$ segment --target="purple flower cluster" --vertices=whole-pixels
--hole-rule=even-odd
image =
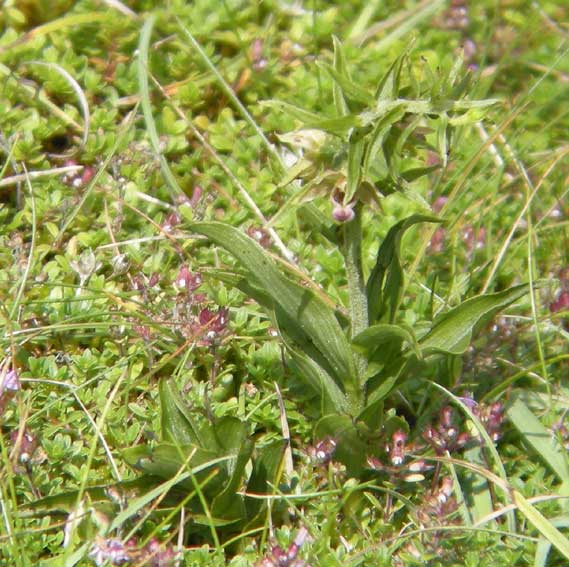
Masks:
[[[445,406],[440,410],[439,419],[437,427],[429,426],[423,431],[422,437],[435,451],[438,455],[442,455],[462,449],[471,438],[470,434],[459,429],[455,422],[455,417],[453,409],[449,406]]]
[[[220,342],[227,329],[229,318],[229,309],[217,307],[212,308],[206,304],[208,298],[203,294],[194,293],[202,284],[202,278],[200,272],[191,272],[187,266],[181,266],[173,285],[178,291],[178,298],[175,310],[174,318],[184,336],[195,340],[198,346],[215,346]]]
[[[427,495],[421,506],[418,508],[416,513],[419,521],[423,525],[427,525],[431,524],[435,521],[440,523],[444,522],[448,522],[447,517],[457,510],[458,504],[456,499],[453,494],[453,481],[451,477],[443,477],[438,487]]]
[[[422,473],[432,468],[432,466],[427,464],[423,459],[417,459],[411,455],[419,448],[413,443],[408,443],[408,434],[400,428],[391,435],[390,440],[384,443],[384,459],[369,456],[367,460],[368,467],[373,470],[388,474],[391,480],[395,481],[399,479],[409,482],[421,480],[425,479]]]

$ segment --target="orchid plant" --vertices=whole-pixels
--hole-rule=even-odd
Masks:
[[[349,303],[339,307],[315,285],[307,287],[295,278],[292,270],[287,274],[257,242],[238,229],[219,222],[195,222],[189,227],[235,256],[243,272],[222,276],[264,307],[285,346],[291,370],[316,396],[319,418],[314,430],[317,438],[335,440],[335,457],[344,463],[352,474],[359,474],[365,466],[367,441],[386,427],[385,399],[409,378],[441,356],[459,355],[467,349],[474,331],[483,322],[527,293],[527,285],[468,299],[461,304],[414,329],[400,321],[404,277],[400,248],[405,232],[416,224],[443,222],[428,211],[413,214],[393,225],[379,246],[374,266],[366,280],[362,256],[362,220],[367,208],[378,205],[384,196],[397,192],[413,196],[413,181],[447,165],[449,143],[457,128],[480,120],[487,108],[499,102],[493,99],[473,100],[467,97],[471,75],[462,76],[460,57],[448,74],[435,77],[425,86],[414,79],[408,52],[403,53],[391,66],[372,94],[351,79],[341,43],[335,39],[333,65],[321,64],[332,78],[335,116],[324,116],[275,100],[267,103],[301,121],[302,129],[280,135],[281,141],[299,150],[299,158],[282,180],[282,187],[292,183],[296,192],[285,209],[301,208],[343,256]],[[404,169],[403,154],[431,149],[424,133],[430,127],[437,141],[440,164]],[[332,202],[332,218],[327,218],[317,206],[317,198],[326,193]]]

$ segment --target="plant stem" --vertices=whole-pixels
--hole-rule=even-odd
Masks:
[[[361,249],[362,237],[362,207],[359,202],[354,209],[355,215],[354,219],[344,225],[342,254],[343,252],[349,293],[349,309],[351,324],[351,338],[368,328],[369,324],[368,315],[368,305],[363,276]],[[362,355],[356,355],[356,365],[360,382],[367,368],[367,361]]]

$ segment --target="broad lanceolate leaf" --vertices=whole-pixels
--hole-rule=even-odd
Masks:
[[[214,423],[213,427],[215,435],[224,454],[233,457],[227,463],[228,480],[222,491],[214,498],[211,508],[212,514],[216,517],[236,521],[245,517],[246,511],[243,497],[237,493],[243,481],[245,469],[251,457],[253,450],[253,444],[248,437],[248,425],[235,418],[227,417]]]
[[[278,480],[281,470],[284,455],[287,445],[286,441],[280,440],[272,443],[257,450],[257,453],[253,461],[253,468],[247,486],[247,493],[254,495],[261,495],[270,494],[277,490]],[[249,529],[256,527],[263,524],[265,519],[265,510],[267,506],[267,500],[245,497],[245,501],[249,523],[243,530],[243,534]]]
[[[189,410],[180,397],[172,380],[162,379],[159,385],[159,389],[161,409],[161,430],[163,439],[169,441],[183,445],[194,445],[200,447],[204,447],[204,441],[196,424]]]
[[[142,509],[146,507],[154,500],[161,497],[177,484],[191,477],[193,471],[185,471],[177,476],[173,477],[150,490],[145,492],[141,495],[134,498],[129,498],[127,507],[120,512],[113,520],[105,533],[112,533],[119,528],[130,518],[139,513]]]
[[[473,332],[477,326],[525,295],[529,289],[528,284],[522,284],[501,292],[474,297],[464,302],[436,319],[432,328],[420,341],[421,349],[424,355],[434,352],[443,352],[453,354],[460,354],[464,352],[470,343]]]
[[[253,240],[237,229],[222,223],[213,222],[209,223],[191,223],[190,228],[196,232],[202,234],[231,253],[249,273],[251,283],[269,296],[275,304],[275,314],[282,332],[292,338],[304,352],[309,352],[311,348],[316,349],[320,355],[327,363],[337,384],[353,395],[358,396],[359,388],[353,356],[347,339],[332,310],[310,290],[302,287],[285,276],[277,267],[267,252]]]
[[[321,403],[321,414],[325,415],[328,413],[344,413],[347,409],[347,402],[346,397],[338,386],[323,367],[300,351],[293,348],[287,345],[288,351],[292,359],[292,365],[300,379],[306,382],[315,393],[319,396]]]
[[[302,205],[297,212],[299,220],[306,225],[308,229],[313,231],[323,236],[335,245],[339,245],[338,234],[336,230],[336,226],[331,221],[329,215],[325,215],[314,203],[308,203]]]
[[[439,218],[430,216],[415,214],[401,221],[390,229],[385,239],[379,248],[375,267],[369,277],[366,287],[368,302],[369,321],[372,324],[383,319],[393,322],[395,318],[395,314],[400,302],[403,282],[403,273],[400,261],[400,247],[401,239],[406,230],[415,224],[423,222],[442,222]]]
[[[199,448],[194,445],[178,445],[171,443],[160,443],[153,447],[146,445],[140,445],[126,449],[122,453],[124,459],[131,466],[153,477],[165,480],[169,480],[182,473],[191,470],[198,481],[208,483],[202,489],[205,493],[217,494],[222,488],[227,479],[223,464],[232,457],[219,457],[215,450]],[[193,482],[182,475],[179,485],[186,490],[194,490]]]
[[[416,180],[435,171],[441,167],[441,166],[437,164],[432,166],[420,168],[415,168],[409,169],[401,173],[401,177],[407,182],[411,182]]]
[[[29,502],[22,502],[19,509],[40,513],[44,515],[46,511],[57,510],[65,511],[69,513],[76,507],[78,500],[79,490],[73,490],[71,491],[61,492]],[[148,490],[148,483],[145,479],[137,478],[137,479],[102,485],[85,487],[82,492],[83,496],[88,495],[91,503],[102,502],[108,502],[108,491],[112,488],[121,491],[127,492],[144,491]]]
[[[374,376],[370,377],[366,383],[366,407],[357,418],[369,424],[373,423],[385,399],[394,389],[398,385],[409,376],[411,375],[418,365],[417,358],[407,353],[406,356],[393,359],[385,369],[379,372]]]

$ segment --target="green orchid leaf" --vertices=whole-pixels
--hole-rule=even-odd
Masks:
[[[340,412],[346,409],[347,402],[340,383],[336,383],[332,376],[333,372],[325,358],[311,342],[306,342],[302,334],[297,333],[297,326],[289,322],[286,315],[274,302],[270,296],[252,284],[250,278],[233,273],[217,271],[215,277],[241,290],[244,294],[258,302],[271,316],[273,324],[279,331],[282,339],[291,357],[291,365],[296,371],[297,375],[315,394],[322,396],[321,400],[324,413],[333,412]]]
[[[200,449],[192,445],[176,445],[172,443],[159,443],[152,447],[149,445],[141,445],[123,450],[122,454],[125,460],[129,465],[150,475],[165,479],[173,478],[184,466],[185,461],[191,456],[191,458],[188,462],[188,468],[196,464],[211,463],[213,467],[219,464],[216,451]]]
[[[172,380],[162,379],[160,382],[159,387],[161,410],[161,430],[163,440],[177,443],[181,445],[195,445],[200,447],[204,447],[204,441],[188,407],[181,399]]]
[[[228,475],[228,480],[222,491],[213,499],[211,511],[215,518],[237,521],[246,517],[246,509],[243,497],[237,493],[243,482],[246,467],[250,460],[253,450],[253,444],[249,439],[248,426],[236,418],[224,417],[213,425],[214,432],[224,453],[231,458],[226,463]]]
[[[305,224],[309,230],[311,230],[323,236],[334,245],[339,245],[337,226],[331,221],[330,216],[325,215],[314,203],[305,203],[297,210],[297,215],[301,223]]]
[[[410,183],[435,171],[441,167],[440,163],[432,166],[427,167],[415,168],[409,169],[401,173],[401,177],[407,182]]]
[[[44,497],[28,502],[22,502],[20,506],[22,510],[28,510],[34,513],[39,513],[43,514],[47,511],[62,511],[69,512],[76,508],[78,500],[79,490],[71,490]],[[150,482],[148,478],[141,477],[136,479],[109,484],[86,487],[83,491],[83,494],[89,497],[91,503],[104,503],[109,501],[108,493],[109,489],[114,489],[118,492],[143,491],[147,491],[150,486],[154,486],[156,482]]]
[[[366,386],[367,393],[366,400],[367,405],[357,418],[367,423],[373,421],[375,416],[386,397],[390,395],[394,388],[399,385],[416,371],[420,367],[420,363],[415,356],[406,355],[393,358],[381,371],[367,380]]]
[[[415,224],[424,222],[433,223],[441,223],[441,219],[431,216],[415,214],[399,222],[390,229],[378,251],[376,263],[368,279],[366,286],[366,291],[368,299],[368,306],[369,320],[372,324],[385,319],[391,323],[394,321],[401,297],[403,278],[403,273],[400,261],[400,248],[401,240],[406,230]]]
[[[261,448],[256,449],[257,453],[254,458],[252,471],[247,486],[247,493],[253,495],[268,495],[273,494],[282,470],[283,460],[287,445],[286,441],[280,440],[271,443]],[[247,514],[249,521],[244,531],[254,528],[264,523],[267,506],[267,500],[250,497],[245,499]]]
[[[204,484],[202,491],[210,495],[217,494],[224,486],[227,481],[227,475],[225,471],[225,462],[231,457],[218,455],[217,451],[200,448],[193,445],[177,445],[170,443],[160,443],[153,447],[147,446],[139,446],[123,450],[122,455],[126,462],[132,467],[150,476],[164,480],[168,480],[191,470],[196,481]],[[178,486],[188,491],[194,490],[194,483],[189,479],[183,477]]]
[[[419,359],[421,356],[418,343],[413,331],[410,327],[403,325],[379,324],[367,328],[352,339],[352,343],[355,349],[361,352],[368,354],[370,359],[375,351],[382,350],[385,345],[394,343],[398,345],[406,345],[416,354]]]
[[[481,295],[467,300],[436,319],[430,331],[419,341],[423,356],[435,352],[442,352],[452,354],[462,354],[469,345],[475,329],[487,321],[498,312],[504,309],[527,294],[530,288],[528,284],[522,284],[498,293]]]
[[[291,365],[300,379],[307,383],[313,392],[318,395],[321,403],[321,415],[333,412],[341,413],[346,411],[347,407],[347,400],[345,395],[327,372],[313,360],[299,350],[287,345],[287,350],[291,358]]]
[[[348,389],[357,387],[357,379],[354,360],[346,337],[335,316],[334,311],[311,291],[292,281],[279,270],[270,256],[258,243],[237,229],[222,223],[210,222],[190,223],[190,229],[205,236],[232,254],[248,272],[252,284],[261,290],[274,301],[276,315],[282,332],[292,337],[302,345],[313,346],[327,362],[337,383],[346,385]]]

